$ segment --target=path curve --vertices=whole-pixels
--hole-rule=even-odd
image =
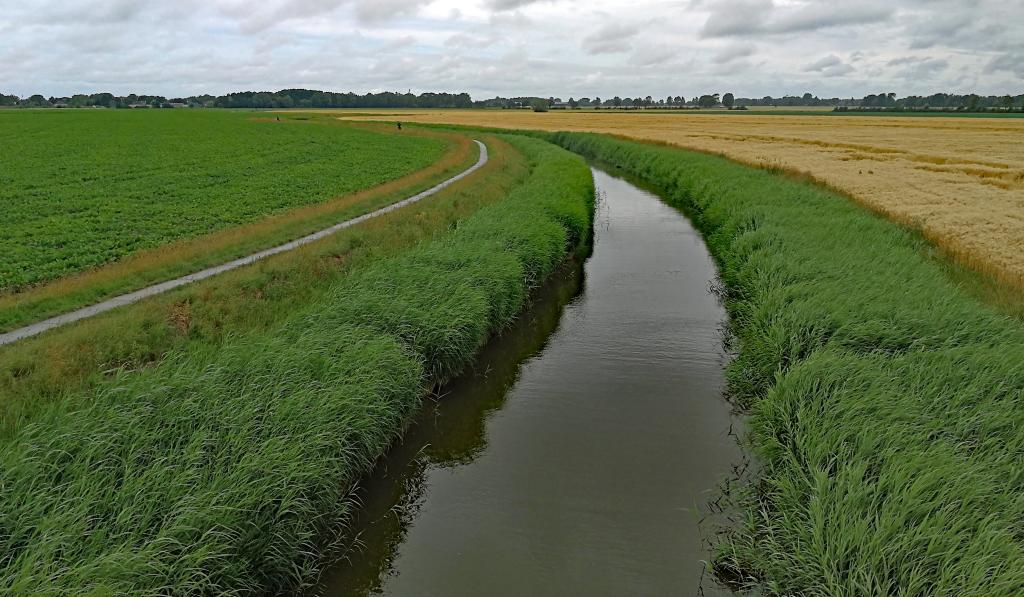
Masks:
[[[477,162],[466,170],[426,190],[405,199],[278,246],[271,248],[184,276],[149,286],[133,292],[120,295],[96,304],[65,313],[0,335],[0,346],[12,343],[79,320],[112,310],[193,282],[199,281],[258,261],[270,256],[295,249],[326,237],[339,231],[417,202],[435,194],[483,167],[489,160],[487,148],[480,140],[474,140],[480,152]]]

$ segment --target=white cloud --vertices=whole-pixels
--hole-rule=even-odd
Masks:
[[[932,0],[833,2],[822,0],[634,0],[590,0],[584,3],[567,0],[266,0],[256,3],[246,0],[41,0],[8,4],[0,13],[0,92],[55,95],[94,91],[157,93],[170,96],[299,86],[360,92],[390,89],[468,91],[476,97],[526,94],[576,96],[694,95],[730,91],[741,97],[810,92],[825,96],[858,96],[883,89],[903,94],[936,92],[1021,93],[1024,89],[1024,23],[1017,2]]]

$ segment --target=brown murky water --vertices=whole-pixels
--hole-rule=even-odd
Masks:
[[[318,593],[327,597],[382,594],[399,596],[710,595],[722,592],[704,572],[708,528],[700,523],[707,501],[718,497],[718,484],[742,458],[734,438],[729,433],[734,421],[722,396],[724,356],[719,330],[725,313],[708,289],[716,271],[701,238],[682,214],[631,183],[594,170],[600,197],[593,254],[583,266],[566,267],[539,295],[534,305],[515,325],[487,347],[473,370],[447,387],[441,400],[428,402],[403,441],[396,445],[359,492],[365,506],[356,523],[360,548],[327,576]]]

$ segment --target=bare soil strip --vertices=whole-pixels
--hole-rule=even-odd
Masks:
[[[133,292],[117,296],[99,303],[47,319],[0,335],[0,345],[5,345],[77,321],[150,297],[184,285],[211,277],[253,263],[270,256],[292,250],[316,241],[339,231],[422,200],[439,192],[454,183],[468,176],[485,165],[489,159],[486,146],[478,140],[474,140],[480,149],[479,160],[468,169],[422,192],[379,209],[345,221],[281,245],[268,249],[184,276],[153,285]]]

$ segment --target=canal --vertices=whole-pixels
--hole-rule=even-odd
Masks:
[[[354,525],[358,537],[348,559],[329,572],[317,592],[326,597],[385,594],[398,596],[709,595],[724,593],[704,571],[709,523],[700,524],[721,483],[742,458],[731,428],[736,423],[723,395],[726,355],[722,347],[723,308],[710,290],[716,270],[702,239],[682,213],[630,182],[594,169],[599,198],[592,256],[563,267],[514,326],[489,344],[472,370],[444,388],[437,400],[427,401],[404,439],[393,448],[358,492],[362,506]]]

